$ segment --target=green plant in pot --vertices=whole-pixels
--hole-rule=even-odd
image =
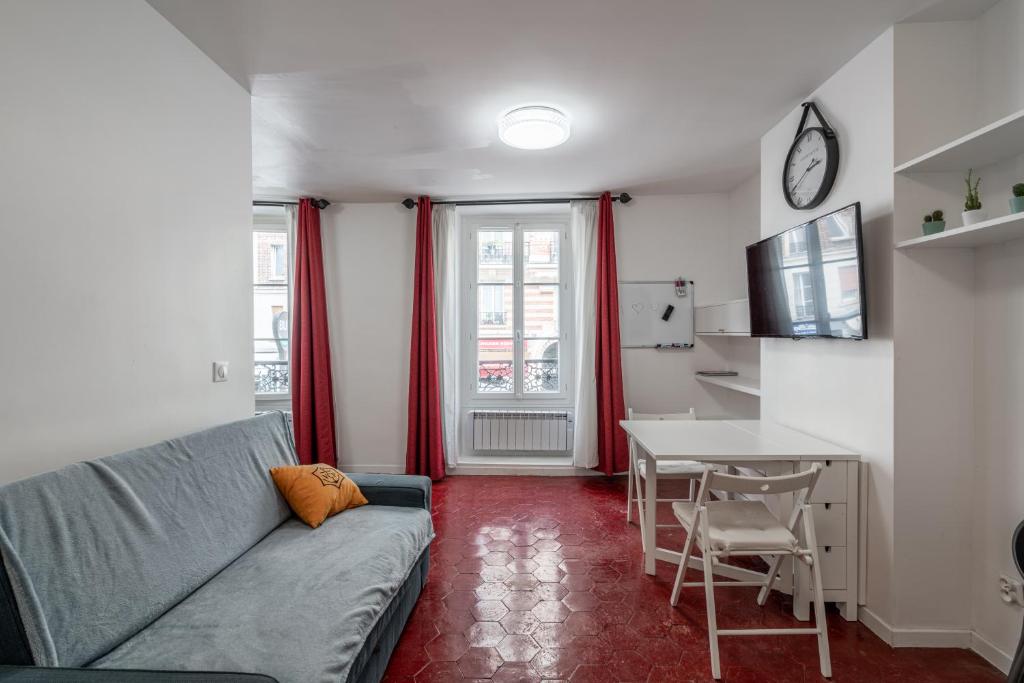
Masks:
[[[983,208],[979,193],[979,188],[981,180],[980,176],[974,176],[973,169],[969,169],[968,175],[965,180],[967,190],[965,198],[964,210],[962,214],[964,227],[985,221],[987,218],[987,213]]]
[[[944,215],[942,210],[935,210],[930,214],[926,214],[922,225],[923,235],[932,235],[943,231],[945,227]]]
[[[1012,190],[1013,195],[1010,199],[1010,209],[1011,213],[1024,212],[1024,183],[1020,183],[1013,185]]]

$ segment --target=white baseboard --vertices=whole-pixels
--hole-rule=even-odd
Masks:
[[[1003,673],[1008,674],[1012,662],[1012,655],[1005,652],[1000,649],[984,637],[976,632],[972,632],[971,649],[989,662]]]
[[[954,629],[896,628],[889,624],[865,607],[861,606],[858,613],[859,621],[886,643],[893,647],[946,648],[970,649],[1004,673],[1008,673],[1012,660],[1012,656],[1004,652],[978,633],[970,629]]]

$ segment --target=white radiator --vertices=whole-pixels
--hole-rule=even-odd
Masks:
[[[470,413],[472,423],[474,451],[481,452],[489,451],[564,452],[572,450],[573,428],[572,416],[566,411],[505,410],[475,410]]]

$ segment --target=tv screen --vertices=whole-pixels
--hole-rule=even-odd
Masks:
[[[860,212],[860,204],[856,203],[746,247],[752,336],[797,338],[812,337],[867,339],[867,327]]]

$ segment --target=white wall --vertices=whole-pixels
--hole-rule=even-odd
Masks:
[[[0,416],[0,483],[77,461],[97,457],[252,414],[251,188],[249,95],[143,1],[126,0],[58,1],[14,0],[0,6],[0,222],[3,235],[0,266],[5,303],[0,349],[5,396]],[[212,384],[211,361],[230,361],[231,380]]]
[[[354,471],[404,471],[411,301],[415,239],[415,214],[395,203],[333,205],[322,214],[325,263],[331,333],[339,455],[342,466]],[[681,196],[642,196],[627,206],[615,205],[619,279],[673,279],[680,274],[696,282],[696,302],[705,303],[732,298],[738,260],[731,258],[729,219],[730,198],[726,194]],[[696,348],[688,351],[623,350],[623,366],[626,403],[644,412],[671,411],[694,406],[701,416],[757,417],[758,399],[698,383],[692,378],[696,369],[744,364],[757,374],[757,342],[746,341],[749,348],[730,354],[730,339],[707,341],[698,337]],[[734,202],[738,215],[749,217],[757,212],[745,204],[757,195],[748,188]]]
[[[827,202],[810,212],[793,211],[785,202],[778,178],[801,115],[798,106],[761,138],[761,234],[766,237],[858,200],[862,203],[870,339],[860,342],[841,340],[762,340],[762,415],[859,452],[868,466],[867,538],[868,542],[867,605],[885,619],[890,613],[893,554],[893,355],[891,301],[893,180],[892,175],[893,134],[892,109],[893,36],[891,30],[883,34],[810,95],[836,130],[840,141],[841,160],[835,187]]]
[[[1024,518],[1024,436],[1020,417],[1024,412],[1024,364],[1021,349],[1024,344],[1024,272],[1019,265],[1024,262],[1024,238],[1011,243],[978,249],[974,256],[975,282],[974,397],[975,470],[971,497],[973,505],[973,596],[971,622],[974,632],[1005,655],[1013,655],[1021,629],[1022,607],[1004,605],[995,589],[1000,574],[1019,578],[1009,552],[1010,533]],[[982,125],[1024,108],[1024,0],[1003,0],[979,18],[979,46],[982,98],[979,117]],[[1007,189],[1012,182],[1024,182],[1024,157],[1017,157],[987,170],[987,194],[982,197],[994,217],[1007,211]]]
[[[416,213],[396,203],[333,205],[322,213],[322,229],[331,341],[339,467],[353,471],[405,472],[409,359]]]
[[[931,630],[953,642],[965,642],[1005,669],[1020,632],[1022,608],[1001,603],[996,587],[1000,574],[1017,577],[1009,551],[1010,532],[1024,516],[1024,489],[1019,485],[1024,459],[1024,439],[1018,423],[1024,404],[1024,380],[1019,351],[1024,325],[1024,282],[1019,269],[1024,240],[977,249],[900,251],[895,258],[897,433],[897,541],[904,539],[896,562],[899,585],[895,621],[902,628]],[[1024,0],[1002,0],[975,20],[933,24],[912,24],[896,26],[895,118],[898,163],[1024,108]],[[947,229],[959,227],[963,198],[961,172],[900,175],[896,187],[897,239],[919,235],[920,215],[936,207],[947,211]],[[976,169],[982,178],[982,200],[991,217],[1006,215],[1010,184],[1024,179],[1024,156]],[[936,93],[950,106],[934,107]]]
[[[635,202],[615,208],[618,278],[622,280],[671,280],[680,276],[695,281],[695,305],[708,304],[735,298],[738,262],[733,251],[730,227],[730,197],[725,194],[671,195],[637,197]],[[735,365],[731,351],[730,338],[697,337],[692,350],[623,349],[623,376],[626,405],[643,412],[674,412],[694,407],[700,417],[758,417],[758,398],[719,387],[704,385],[693,379],[696,370],[730,368]],[[750,208],[737,204],[737,212],[750,216]],[[756,365],[756,359],[745,358],[747,364]],[[757,343],[745,340],[749,347]]]

